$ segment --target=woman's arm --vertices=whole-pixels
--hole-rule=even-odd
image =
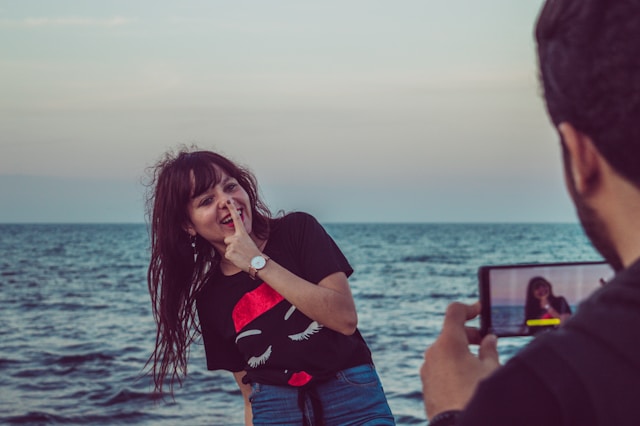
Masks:
[[[270,258],[265,267],[258,272],[259,278],[264,281],[308,317],[329,328],[346,335],[350,335],[355,332],[357,324],[357,315],[355,305],[346,274],[342,272],[336,272],[322,279],[317,285],[294,274]],[[248,272],[251,258],[262,254],[258,247],[248,234],[234,204],[229,202],[229,210],[235,226],[235,234],[225,239],[226,248],[225,257],[243,271]]]
[[[552,304],[548,303],[545,307],[547,311],[552,317],[560,320],[560,323],[562,323],[566,320],[571,316],[570,309],[566,303],[566,301],[562,302],[567,305],[567,306],[566,310],[563,305],[561,305],[560,312],[554,308]],[[568,308],[568,313],[567,311]]]
[[[242,393],[244,402],[244,412],[245,426],[253,426],[252,417],[252,413],[251,404],[249,398],[251,391],[251,386],[242,382],[243,377],[247,374],[244,370],[240,372],[234,372],[233,374],[236,381]]]
[[[342,272],[336,272],[324,278],[316,285],[295,275],[274,261],[270,259],[264,268],[259,271],[259,278],[267,283],[276,291],[308,317],[329,328],[345,335],[350,335],[355,332],[357,325],[357,314],[355,304],[346,275]]]

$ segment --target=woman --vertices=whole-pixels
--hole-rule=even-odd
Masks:
[[[245,398],[245,424],[324,424],[328,425],[363,424],[390,425],[394,422],[367,346],[356,327],[357,316],[347,277],[354,272],[336,244],[313,217],[304,213],[293,213],[274,219],[259,197],[256,180],[251,173],[222,156],[211,151],[183,151],[174,156],[168,155],[154,167],[153,193],[149,201],[152,249],[148,280],[157,327],[156,347],[151,359],[156,389],[161,391],[166,374],[180,383],[187,370],[188,345],[202,334],[209,370],[224,369],[232,372]]]
[[[526,324],[533,333],[546,329],[552,328],[562,323],[571,316],[571,309],[565,298],[561,296],[555,296],[553,293],[551,283],[544,278],[539,276],[531,279],[528,284],[525,308],[525,318]],[[553,324],[550,325],[543,323],[534,326],[530,320],[552,320]]]

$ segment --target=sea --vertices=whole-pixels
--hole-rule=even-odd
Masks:
[[[15,425],[178,425],[242,425],[242,397],[230,373],[206,371],[202,342],[191,345],[188,377],[172,396],[154,394],[145,364],[154,347],[155,329],[146,280],[149,251],[148,230],[146,224],[0,224],[0,424]],[[495,264],[601,260],[577,224],[348,224],[326,223],[325,227],[341,248],[355,269],[350,281],[359,315],[359,328],[370,347],[390,405],[398,425],[426,424],[419,373],[425,349],[437,338],[447,304],[454,301],[473,302],[478,298],[477,268],[482,265]],[[498,347],[503,363],[520,350],[531,338],[517,337],[500,339]]]

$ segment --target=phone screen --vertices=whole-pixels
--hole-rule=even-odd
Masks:
[[[482,308],[480,322],[481,335],[492,333],[498,336],[525,336],[532,335],[558,327],[575,313],[579,303],[612,278],[614,273],[611,267],[605,262],[577,262],[571,263],[480,266],[478,273]]]

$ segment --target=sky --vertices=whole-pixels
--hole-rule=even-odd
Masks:
[[[184,144],[217,151],[250,168],[257,176],[263,196],[273,211],[308,211],[322,222],[575,222],[574,210],[564,188],[558,138],[547,118],[537,78],[533,26],[543,0],[461,0],[446,2],[431,0],[238,0],[230,1],[109,0],[0,0],[0,222],[144,222],[147,170],[166,152]]]

